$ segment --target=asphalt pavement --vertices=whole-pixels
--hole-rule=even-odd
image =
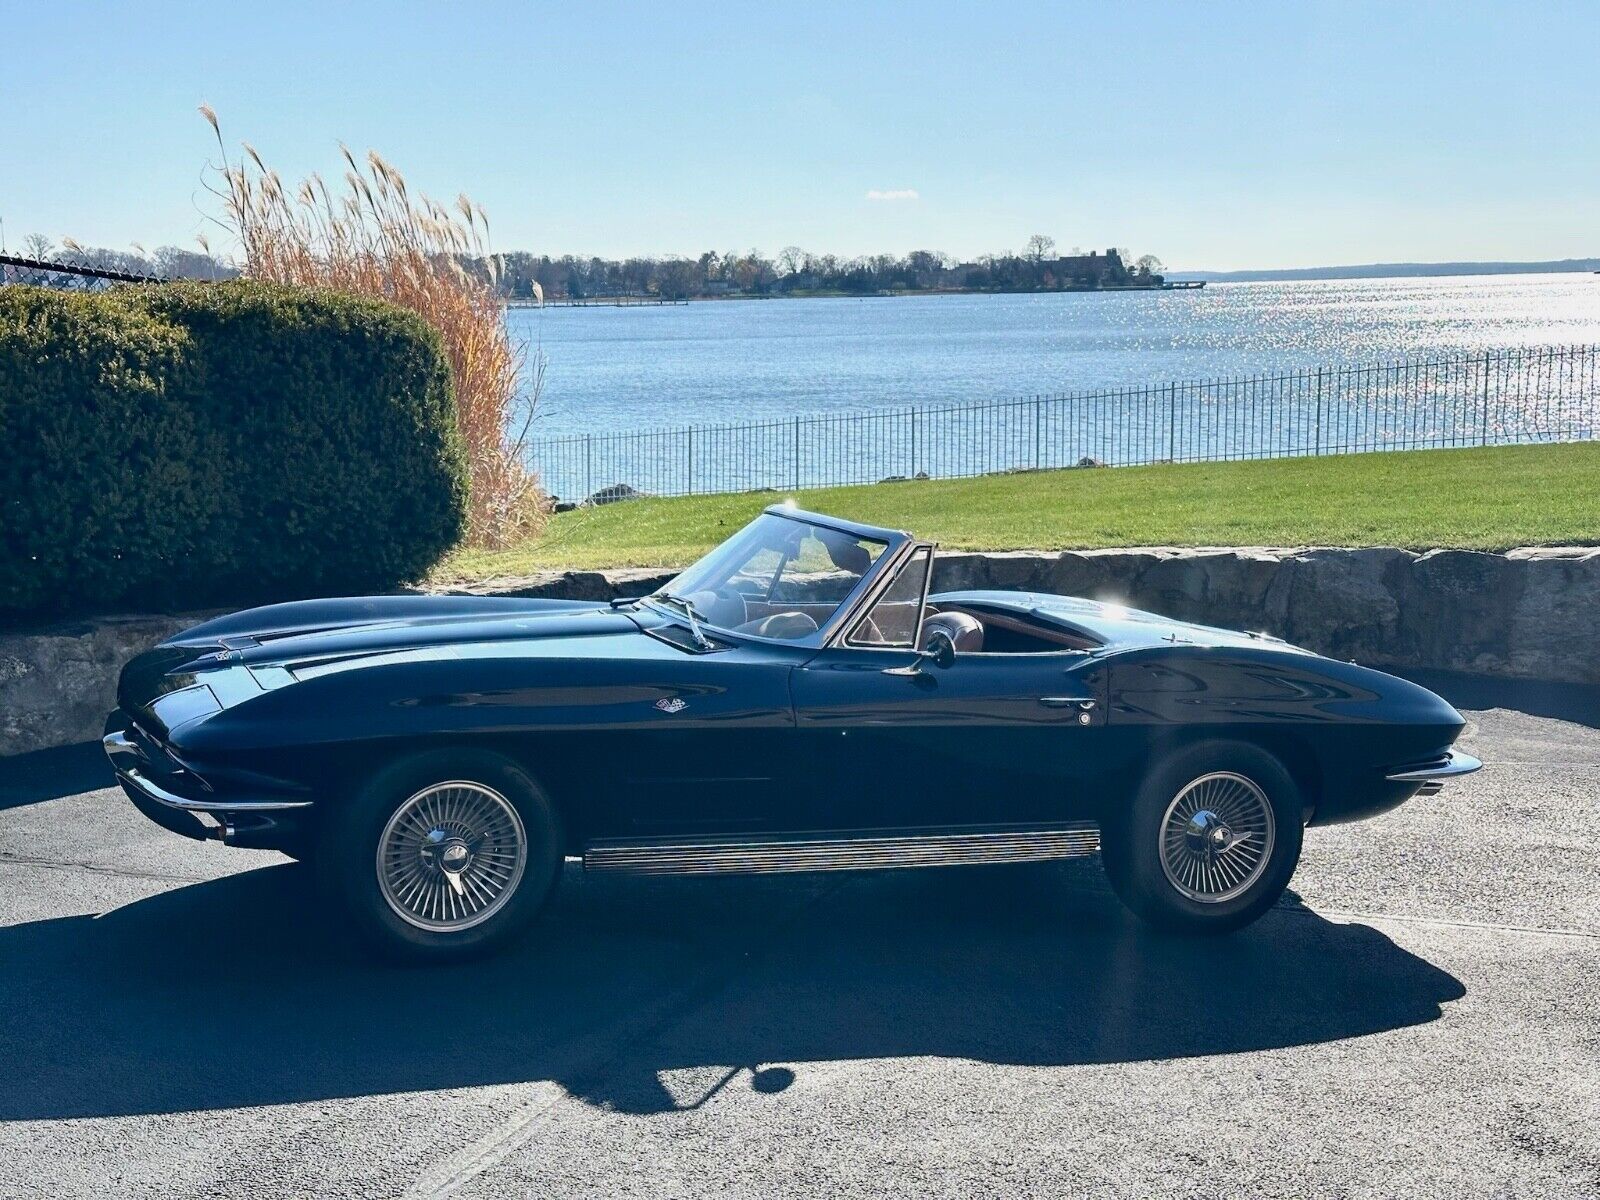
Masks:
[[[719,880],[590,879],[570,867],[550,911],[514,952],[489,962],[424,970],[374,965],[352,954],[312,895],[306,870],[277,856],[184,841],[149,825],[113,789],[95,746],[0,760],[0,1197],[111,1197],[1128,1195],[1600,1196],[1600,700],[1593,691],[1433,680],[1472,720],[1464,746],[1489,764],[1482,773],[1371,822],[1310,831],[1293,893],[1257,925],[1229,939],[1195,942],[1152,935],[1121,912],[1095,863]]]

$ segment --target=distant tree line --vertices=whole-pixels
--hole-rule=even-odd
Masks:
[[[632,297],[651,297],[674,300],[723,296],[872,295],[911,292],[1027,292],[1146,286],[1163,282],[1161,261],[1150,253],[1137,257],[1125,249],[1057,254],[1055,239],[1035,233],[1020,253],[1005,251],[962,262],[939,250],[915,250],[903,256],[885,254],[845,258],[789,246],[770,259],[757,251],[705,252],[694,259],[676,256],[617,259],[573,256],[550,257],[519,251],[495,255],[493,267],[484,258],[464,258],[469,268],[496,278],[503,293],[513,301]],[[175,279],[214,280],[236,277],[238,269],[209,253],[165,245],[152,253],[85,247],[69,241],[59,247],[37,233],[23,240],[22,252],[25,257]]]
[[[1161,282],[1162,263],[1153,255],[1134,256],[1125,249],[1058,255],[1052,238],[1035,234],[1022,253],[1002,252],[963,262],[939,250],[916,250],[904,256],[886,254],[845,258],[788,246],[771,259],[756,251],[706,252],[697,257],[636,257],[622,260],[573,256],[551,257],[516,251],[497,256],[499,282],[512,300],[530,300],[541,293],[546,300],[632,296],[677,299],[723,296],[773,296],[823,294],[867,295],[922,291],[995,291],[1018,292],[1144,286]]]

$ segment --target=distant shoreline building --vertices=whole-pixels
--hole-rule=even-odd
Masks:
[[[1131,270],[1117,249],[1109,248],[1102,253],[1096,251],[1033,261],[1012,258],[982,262],[963,262],[947,269],[940,281],[940,287],[965,290],[1054,290],[1160,286],[1165,277],[1143,270]],[[1031,278],[1017,279],[1019,265]]]

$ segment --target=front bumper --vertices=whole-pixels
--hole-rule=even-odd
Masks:
[[[297,811],[311,808],[313,800],[293,797],[216,794],[200,777],[167,761],[120,713],[113,714],[102,742],[121,788],[139,811],[160,827],[193,840],[219,840],[233,845],[274,846],[282,841]]]
[[[1436,760],[1401,768],[1386,774],[1386,781],[1394,783],[1420,784],[1419,794],[1430,795],[1439,791],[1445,782],[1478,771],[1483,765],[1479,759],[1452,749]]]

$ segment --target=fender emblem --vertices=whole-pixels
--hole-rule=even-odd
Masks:
[[[669,714],[674,714],[687,707],[687,702],[677,697],[663,698],[656,701],[654,707],[659,710]]]

